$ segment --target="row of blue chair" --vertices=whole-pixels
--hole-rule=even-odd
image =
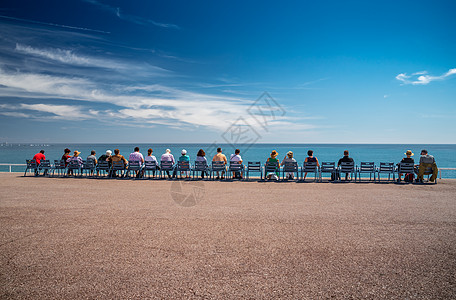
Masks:
[[[231,162],[227,165],[223,162],[212,162],[210,167],[206,162],[196,161],[193,166],[188,162],[178,162],[176,165],[171,162],[163,161],[158,165],[155,161],[149,162],[147,161],[143,164],[137,161],[132,161],[125,165],[122,161],[110,163],[106,161],[101,161],[96,164],[91,160],[85,161],[81,164],[77,161],[70,161],[66,164],[64,160],[55,160],[53,165],[47,160],[42,160],[38,166],[34,160],[26,160],[27,166],[24,175],[25,177],[28,170],[34,170],[36,175],[42,170],[45,175],[54,176],[56,171],[59,176],[66,176],[69,174],[77,175],[115,177],[113,176],[130,177],[132,172],[141,177],[149,177],[156,174],[161,178],[167,175],[171,177],[171,173],[176,176],[183,173],[188,174],[192,173],[192,177],[198,176],[198,171],[205,175],[210,179],[214,178],[214,174],[227,173],[235,172],[239,174],[241,178],[249,180],[252,173],[258,173],[261,180],[266,179],[269,174],[279,174],[278,179],[284,180],[289,179],[287,174],[293,174],[293,179],[298,180],[305,180],[305,176],[308,172],[314,174],[314,181],[322,182],[324,173],[331,175],[331,180],[341,181],[341,174],[350,175],[348,179],[356,181],[362,181],[362,174],[369,174],[369,181],[381,181],[381,175],[388,175],[388,181],[395,180],[395,174],[403,174],[414,173],[414,165],[411,163],[400,163],[396,165],[391,162],[381,162],[378,167],[372,162],[361,162],[359,166],[355,166],[354,162],[342,162],[340,166],[336,166],[336,162],[322,162],[319,167],[316,162],[304,162],[301,168],[297,162],[286,162],[283,166],[279,167],[277,163],[266,163],[263,165],[259,162],[248,162],[245,166],[237,162]],[[231,176],[226,176],[227,179]]]

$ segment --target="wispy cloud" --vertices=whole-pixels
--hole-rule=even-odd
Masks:
[[[179,26],[175,25],[176,24],[163,23],[133,15],[127,14],[122,13],[120,7],[116,7],[106,4],[100,2],[95,0],[82,0],[88,3],[90,3],[99,7],[114,14],[115,15],[120,19],[137,24],[142,25],[152,24],[152,25],[165,28],[179,29]]]
[[[408,75],[405,73],[401,73],[396,76],[396,79],[402,82],[402,84],[422,85],[426,85],[433,81],[444,80],[451,76],[452,75],[456,74],[456,68],[452,68],[454,69],[451,69],[445,73],[439,76],[434,76],[430,75],[429,76],[427,71],[424,71],[416,72],[410,75]]]

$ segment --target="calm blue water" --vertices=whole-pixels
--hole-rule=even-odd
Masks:
[[[449,167],[456,168],[456,145],[426,145],[370,144],[353,144],[349,145],[335,144],[255,144],[245,151],[246,147],[239,146],[244,161],[265,161],[272,150],[278,151],[281,160],[289,150],[294,151],[294,156],[301,165],[307,155],[307,150],[312,149],[320,161],[336,161],[343,156],[343,150],[348,149],[357,164],[362,161],[373,161],[377,164],[381,162],[399,162],[408,148],[415,153],[414,159],[418,162],[421,149],[426,149],[435,157],[438,167],[444,168]],[[148,148],[153,148],[155,157],[159,158],[168,147],[177,159],[182,149],[186,149],[192,161],[200,148],[205,149],[207,158],[212,158],[216,151],[214,144],[52,144],[46,145],[14,144],[10,145],[0,145],[0,163],[25,163],[25,159],[30,159],[41,149],[45,150],[46,158],[51,160],[60,159],[65,148],[81,151],[81,157],[85,159],[90,154],[90,150],[95,150],[98,157],[108,149],[113,150],[117,147],[127,159],[135,146],[139,146],[141,152],[146,156]],[[226,156],[234,152],[234,148],[227,144],[219,144]],[[456,178],[456,171],[445,170],[442,174],[442,178]],[[15,167],[12,171],[22,171],[25,167]],[[8,171],[7,166],[0,166],[0,171]]]

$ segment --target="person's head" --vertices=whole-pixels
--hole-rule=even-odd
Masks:
[[[134,150],[134,152],[139,152],[139,147],[135,147]]]
[[[94,151],[93,149],[91,152],[91,155],[95,155],[96,153],[95,149]]]
[[[74,150],[74,155],[75,157],[80,156],[78,155],[82,152],[80,152],[76,150],[75,152]]]
[[[184,149],[182,149],[181,153],[182,155],[186,155],[187,153],[188,152]]]
[[[72,153],[71,152],[71,150],[67,148],[64,150],[65,155],[66,154]]]
[[[112,151],[111,150],[107,150],[106,153],[107,156],[111,156],[112,155]]]
[[[293,152],[292,151],[288,151],[287,154],[287,155],[289,158],[293,158]]]
[[[153,153],[153,149],[151,148],[149,148],[148,151],[148,156],[149,156]]]
[[[171,153],[171,150],[170,149],[166,149],[165,152],[167,153]]]
[[[40,153],[43,154],[46,152],[44,150],[40,150]]]
[[[276,158],[278,154],[276,150],[273,150],[271,153],[271,158]]]
[[[348,150],[344,150],[344,156],[348,156],[349,155],[349,151]]]
[[[235,152],[236,155],[240,154],[240,150],[238,149],[236,149]]]
[[[222,148],[218,147],[220,148],[217,148],[217,153],[221,153],[222,152]]]
[[[405,153],[406,156],[409,157],[413,156],[414,154],[411,150],[407,150]]]
[[[119,149],[115,149],[114,152],[115,155],[119,155],[120,154],[120,150]]]
[[[308,150],[307,154],[308,154],[309,157],[312,157],[313,155],[313,150]],[[344,154],[345,156],[345,153]],[[348,156],[348,153],[347,154]]]
[[[428,151],[424,149],[422,150],[421,151],[421,155],[427,155],[428,153]]]
[[[204,157],[205,155],[205,153],[203,149],[200,149],[197,154],[197,156],[199,156]]]

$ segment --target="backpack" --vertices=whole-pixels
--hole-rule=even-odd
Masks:
[[[415,175],[411,173],[407,173],[406,175],[405,173],[404,181],[407,182],[413,182],[414,176]]]

